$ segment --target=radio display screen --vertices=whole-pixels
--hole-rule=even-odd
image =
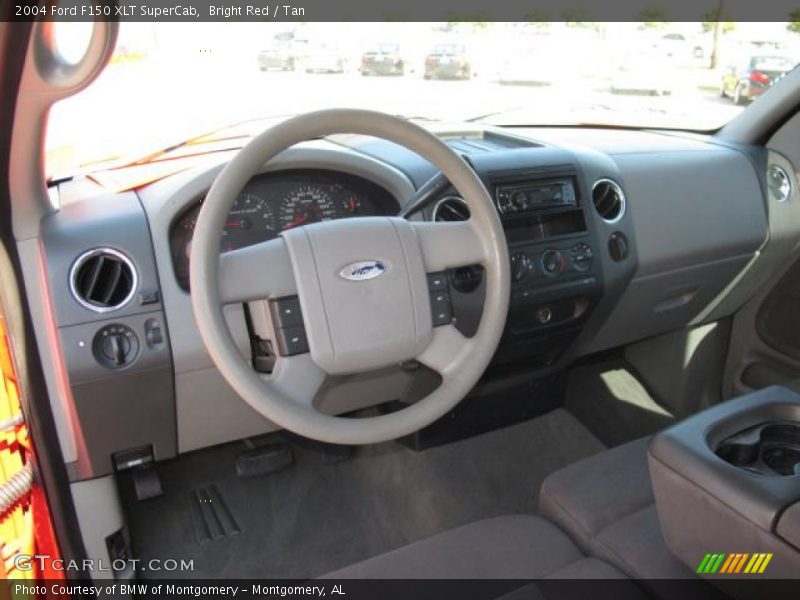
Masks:
[[[505,215],[547,209],[576,207],[577,203],[574,186],[570,178],[553,180],[498,185],[495,194],[498,210]]]

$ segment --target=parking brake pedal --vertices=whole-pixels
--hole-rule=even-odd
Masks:
[[[160,496],[163,494],[161,482],[155,463],[151,446],[146,446],[126,450],[116,453],[113,457],[114,467],[117,472],[130,472],[136,498],[141,501]]]
[[[239,477],[251,477],[272,474],[293,464],[294,457],[290,446],[285,443],[271,443],[253,447],[239,454],[236,459],[236,472]]]
[[[132,471],[132,479],[137,500],[141,501],[157,497],[163,494],[162,486],[160,477],[154,463],[150,463],[143,465],[134,467]]]

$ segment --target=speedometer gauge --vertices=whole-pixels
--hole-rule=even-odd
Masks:
[[[224,225],[222,237],[222,250],[226,251],[240,248],[263,241],[272,237],[278,230],[277,219],[272,206],[267,199],[251,192],[243,192],[238,196],[227,217]]]
[[[337,215],[335,203],[327,192],[319,186],[309,185],[304,185],[293,189],[286,195],[281,204],[279,217],[281,230],[285,230],[315,222],[336,219]]]

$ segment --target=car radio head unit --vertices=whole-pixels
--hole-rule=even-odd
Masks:
[[[541,210],[574,208],[578,205],[573,181],[569,178],[559,178],[526,182],[501,184],[496,187],[495,194],[495,199],[498,210],[503,216],[517,215]]]

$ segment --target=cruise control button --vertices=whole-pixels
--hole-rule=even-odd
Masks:
[[[427,274],[428,283],[428,287],[431,292],[439,290],[444,290],[448,289],[448,283],[447,276],[446,272],[439,272],[435,273],[431,273]]]
[[[293,296],[276,299],[272,303],[275,319],[279,328],[284,328],[303,324],[302,315],[298,296]]]
[[[432,321],[434,327],[448,324],[452,322],[452,311],[451,300],[448,292],[444,291],[440,291],[431,293],[431,301]]]
[[[282,328],[276,331],[278,338],[278,343],[281,355],[285,356],[289,356],[308,352],[309,349],[305,331],[303,325]]]

